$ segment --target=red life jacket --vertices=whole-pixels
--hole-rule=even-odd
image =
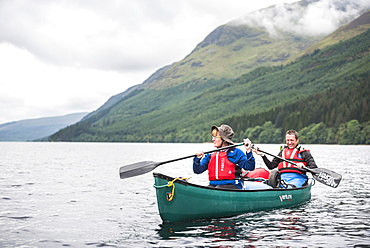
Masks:
[[[227,156],[227,151],[223,151],[219,152],[216,152],[211,155],[210,161],[208,165],[208,169],[209,179],[210,181],[217,180],[232,180],[236,179],[236,166],[234,163],[230,162]]]
[[[282,158],[291,161],[295,163],[303,163],[306,167],[306,163],[300,154],[302,152],[306,150],[302,150],[302,151],[296,148],[290,149],[286,147],[285,147],[282,152]],[[278,169],[280,173],[288,173],[286,172],[292,173],[290,172],[296,173],[305,174],[304,172],[299,169],[300,168],[290,163],[283,161],[278,164]]]
[[[260,178],[269,179],[270,173],[270,172],[263,168],[255,168],[257,169],[248,172],[244,175],[243,176],[243,177],[250,178]]]

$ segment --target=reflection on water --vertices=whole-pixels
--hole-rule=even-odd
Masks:
[[[215,243],[221,242],[224,243],[232,242],[232,244],[241,243],[245,244],[252,243],[264,242],[268,241],[270,243],[283,237],[285,241],[290,240],[299,240],[309,229],[306,223],[305,218],[306,214],[304,210],[306,204],[302,204],[298,209],[289,209],[245,214],[236,217],[211,220],[194,221],[190,222],[174,223],[165,223],[161,224],[157,231],[162,240],[176,240],[184,237],[203,238],[209,240],[206,242]]]
[[[332,197],[327,195],[326,198],[329,201],[325,203],[312,200],[299,206],[299,207],[246,214],[231,218],[178,223],[164,223],[156,230],[161,239],[170,241],[183,240],[186,238],[202,239],[205,243],[248,247],[252,247],[256,245],[268,245],[270,247],[294,247],[304,245],[309,245],[315,247],[347,247],[353,245],[357,247],[370,247],[370,238],[369,205],[364,205],[365,200],[362,200],[359,207],[354,206],[350,207],[342,202],[338,205],[333,205],[332,202],[339,199],[335,196]],[[354,208],[357,210],[350,210]]]
[[[343,237],[338,233],[351,229],[343,223],[339,226],[334,227],[335,232],[331,228],[329,224],[323,226],[320,222],[319,212],[317,216],[312,216],[312,212],[304,210],[310,207],[309,203],[301,206],[299,209],[290,209],[248,214],[232,218],[204,221],[177,223],[163,223],[157,231],[161,239],[178,243],[190,238],[193,238],[199,242],[208,244],[213,247],[218,247],[211,244],[217,244],[223,247],[230,245],[231,246],[253,247],[257,245],[272,247],[299,247],[304,246],[323,247],[347,247],[349,244],[349,238]],[[367,234],[358,234],[357,247],[369,247],[370,243],[367,239],[369,236],[369,226],[366,226]],[[325,213],[320,215],[325,218]],[[314,227],[317,225],[321,227]]]

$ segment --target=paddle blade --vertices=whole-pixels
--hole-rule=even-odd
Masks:
[[[327,169],[321,168],[314,168],[316,169],[311,169],[309,170],[312,174],[315,179],[320,182],[331,187],[335,187],[334,188],[338,187],[339,184],[342,178],[342,176],[338,173],[331,171]]]
[[[140,175],[144,174],[153,170],[159,165],[160,165],[160,163],[152,161],[142,161],[144,162],[140,162],[124,166],[121,167],[119,171],[120,173],[120,178],[123,179]]]

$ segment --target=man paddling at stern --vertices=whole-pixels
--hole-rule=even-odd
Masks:
[[[208,169],[210,186],[227,188],[242,189],[243,184],[240,179],[241,169],[249,170],[250,171],[255,169],[255,161],[251,147],[251,142],[248,138],[244,140],[244,145],[246,149],[246,154],[239,149],[234,147],[229,149],[222,150],[212,153],[205,154],[201,151],[197,152],[193,162],[193,169],[194,173],[198,174],[202,173]],[[219,127],[214,125],[211,127],[213,146],[219,148],[229,146],[234,144],[232,139],[234,132],[230,126],[224,124]]]
[[[306,171],[302,168],[306,166],[311,169],[318,168],[309,150],[302,148],[299,144],[299,139],[298,132],[294,130],[288,130],[286,133],[286,146],[282,149],[278,155],[278,157],[294,162],[297,166],[287,162],[275,157],[271,162],[262,152],[260,152],[258,150],[254,150],[256,154],[261,155],[266,166],[271,170],[277,167],[280,174],[281,174],[281,178],[288,186],[288,188],[301,187],[307,183],[308,179],[306,175]]]

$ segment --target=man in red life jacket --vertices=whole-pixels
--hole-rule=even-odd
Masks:
[[[290,187],[300,187],[304,186],[307,182],[308,178],[305,171],[300,168],[305,166],[309,168],[318,168],[309,150],[302,148],[299,144],[299,138],[298,133],[294,130],[288,130],[286,133],[286,146],[279,152],[278,156],[290,161],[294,162],[297,166],[284,161],[278,158],[274,158],[271,162],[263,153],[254,150],[257,154],[262,156],[263,160],[267,167],[271,170],[277,167],[281,175],[281,179]]]
[[[251,148],[251,142],[248,138],[244,140],[244,145],[246,149],[246,154],[238,148],[232,148],[223,150],[206,155],[200,151],[196,153],[193,162],[193,169],[194,173],[199,174],[207,170],[209,174],[210,185],[217,187],[225,187],[242,188],[242,181],[240,177],[241,169],[249,170],[254,170],[255,166],[255,160]],[[234,144],[231,140],[234,134],[234,132],[230,126],[224,124],[219,127],[215,126],[215,125],[211,127],[213,146],[219,148],[225,147]]]

